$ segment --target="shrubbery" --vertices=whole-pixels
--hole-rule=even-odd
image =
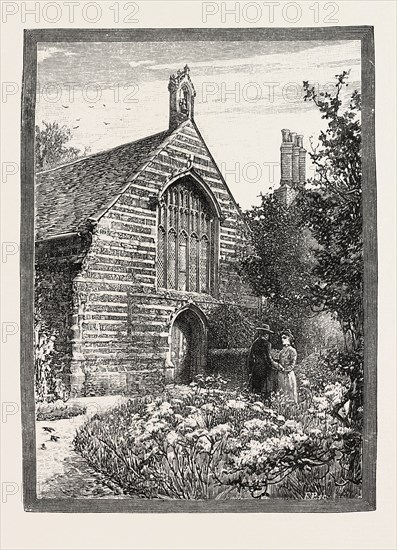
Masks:
[[[255,334],[255,327],[258,322],[255,316],[254,317],[251,310],[249,313],[244,313],[240,306],[232,304],[222,304],[213,309],[208,316],[208,322],[209,348],[214,349],[225,349],[246,348],[250,346]]]
[[[94,416],[77,431],[74,448],[96,469],[120,485],[126,493],[148,498],[207,499],[286,496],[277,492],[277,487],[291,498],[305,498],[306,494],[296,494],[287,485],[300,477],[313,478],[323,468],[318,498],[333,498],[346,495],[346,489],[357,494],[360,489],[344,478],[340,462],[343,458],[344,439],[353,431],[331,414],[332,407],[343,396],[344,388],[341,384],[328,385],[323,396],[312,394],[311,399],[297,406],[286,403],[282,395],[276,395],[270,407],[252,395],[223,390],[224,382],[221,378],[200,378],[190,386],[169,388],[161,397],[132,400],[110,411]]]

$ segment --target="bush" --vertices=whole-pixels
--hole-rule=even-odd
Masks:
[[[62,401],[55,401],[51,403],[41,403],[37,406],[36,411],[36,421],[52,421],[62,419],[66,419],[74,417],[80,415],[85,414],[87,409],[86,405],[84,405],[77,403],[66,403]]]
[[[213,309],[208,316],[208,323],[209,345],[209,349],[234,349],[250,347],[255,333],[255,328],[257,321],[253,315],[252,311],[244,312],[241,307],[231,304],[222,304]]]
[[[188,386],[169,389],[160,397],[132,400],[110,411],[95,415],[78,430],[74,441],[76,450],[86,459],[91,466],[121,486],[125,493],[150,498],[183,499],[268,498],[273,492],[272,487],[280,485],[297,472],[304,476],[320,467],[328,467],[328,481],[336,478],[338,460],[341,455],[342,439],[347,430],[341,422],[329,415],[329,409],[342,391],[340,386],[330,386],[324,397],[314,396],[310,405],[306,403],[291,407],[280,394],[275,397],[270,408],[252,395],[222,390],[224,383],[220,378],[202,378]],[[334,482],[333,496],[341,496],[341,492]],[[303,498],[291,493],[290,498]]]
[[[348,384],[348,377],[342,373],[335,363],[329,361],[329,356],[336,358],[338,354],[337,350],[329,350],[325,353],[314,353],[307,357],[297,364],[295,371],[301,398],[305,397],[307,389],[308,388],[317,393],[323,392],[325,387],[330,384],[340,383],[344,384]]]

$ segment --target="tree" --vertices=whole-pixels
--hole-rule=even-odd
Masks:
[[[313,272],[314,280],[311,290],[312,306],[323,310],[335,312],[345,332],[350,335],[353,350],[360,346],[363,333],[363,312],[362,301],[363,279],[362,233],[361,183],[361,124],[360,119],[361,97],[358,91],[354,91],[346,108],[342,110],[341,90],[347,85],[348,72],[344,71],[341,75],[336,75],[336,92],[334,96],[327,92],[317,95],[315,88],[304,81],[305,101],[313,101],[328,124],[326,130],[320,133],[318,146],[311,143],[312,151],[308,153],[316,169],[316,177],[309,180],[305,191],[300,194],[298,201],[307,225],[319,246],[314,252],[316,261]]]
[[[43,121],[43,126],[41,129],[37,124],[35,128],[35,163],[36,171],[40,171],[52,168],[60,164],[75,160],[81,156],[85,155],[89,152],[90,148],[86,147],[83,152],[79,149],[74,147],[66,146],[72,137],[71,130],[65,126],[61,126],[56,122],[48,123]]]
[[[363,307],[362,300],[363,278],[361,188],[361,125],[360,121],[361,97],[358,91],[353,92],[347,104],[342,102],[343,89],[347,86],[348,71],[336,76],[335,93],[317,93],[314,87],[304,81],[305,101],[313,101],[328,125],[320,134],[317,145],[311,144],[310,157],[316,169],[316,176],[297,192],[296,199],[288,209],[283,208],[273,195],[262,196],[262,205],[246,213],[253,232],[251,236],[254,253],[241,261],[242,270],[257,293],[267,297],[266,313],[277,329],[280,323],[287,324],[296,333],[298,341],[316,334],[315,326],[310,324],[310,312],[317,312],[316,321],[321,313],[327,313],[338,318],[351,349],[343,352],[332,350],[325,359],[331,368],[347,376],[350,383],[340,400],[334,405],[332,413],[345,427],[340,462],[346,474],[344,479],[360,485],[361,479],[361,440],[363,401]]]
[[[316,177],[310,180],[304,191],[299,195],[298,202],[308,227],[319,246],[314,252],[316,262],[313,269],[314,281],[311,290],[312,305],[326,311],[335,312],[345,333],[350,336],[351,345],[348,352],[329,355],[328,363],[350,378],[350,386],[340,400],[333,406],[333,415],[344,423],[347,431],[343,436],[340,462],[345,472],[346,481],[361,484],[363,397],[363,265],[361,179],[361,94],[356,90],[352,94],[347,105],[344,109],[340,93],[346,87],[349,73],[345,71],[336,77],[335,96],[328,93],[317,94],[314,87],[304,80],[305,101],[313,101],[328,124],[326,130],[320,133],[318,146],[313,145],[309,156],[316,168]],[[348,415],[343,414],[343,408],[348,403]]]
[[[306,342],[307,326],[313,314],[310,308],[311,302],[310,293],[313,263],[312,240],[305,230],[302,212],[294,201],[288,208],[272,193],[261,196],[261,205],[246,212],[245,216],[251,229],[250,242],[253,252],[242,257],[240,263],[241,273],[257,294],[264,297],[266,301],[264,311],[266,318],[276,332],[288,327],[295,334],[301,350],[310,349]]]

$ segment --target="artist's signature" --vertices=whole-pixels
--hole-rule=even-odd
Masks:
[[[323,500],[327,499],[327,496],[316,492],[305,492],[304,499],[307,500]]]

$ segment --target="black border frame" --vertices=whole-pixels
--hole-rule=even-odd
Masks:
[[[337,27],[285,28],[199,28],[101,29],[44,29],[24,30],[24,44],[21,107],[21,217],[20,232],[21,242],[20,281],[21,303],[20,323],[21,329],[21,396],[23,471],[23,498],[25,511],[43,512],[122,513],[130,512],[149,513],[175,512],[192,513],[277,513],[315,512],[328,513],[371,511],[376,509],[377,405],[377,290],[378,279],[377,264],[377,204],[375,148],[375,73],[374,28],[370,26],[344,26]],[[364,251],[364,381],[363,485],[362,498],[327,501],[266,500],[260,501],[173,501],[108,499],[36,498],[36,448],[35,425],[33,312],[34,290],[34,139],[37,67],[37,42],[50,42],[197,41],[214,41],[351,40],[361,40],[362,110],[363,233]]]

